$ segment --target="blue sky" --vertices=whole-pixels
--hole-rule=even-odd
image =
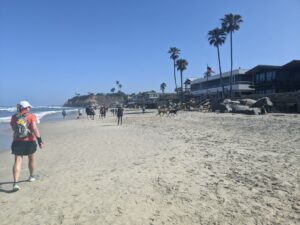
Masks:
[[[150,90],[159,91],[159,87],[162,82],[167,83],[167,92],[174,91],[173,71],[172,62],[167,53],[169,48],[174,46],[181,49],[181,57],[190,62],[184,74],[184,78],[203,76],[207,64],[217,72],[218,66],[216,49],[208,44],[207,37],[208,31],[220,25],[220,19],[227,13],[241,14],[244,21],[239,31],[234,34],[234,68],[240,67],[249,69],[259,64],[282,65],[294,59],[300,59],[300,31],[299,27],[300,15],[300,0],[185,0],[79,0],[26,0],[1,0],[0,5],[0,105],[13,105],[23,99],[27,99],[34,105],[62,104],[76,92],[83,94],[90,92],[109,92],[117,79],[123,86],[122,90],[128,93]],[[227,72],[230,68],[229,38],[221,50],[222,70]]]

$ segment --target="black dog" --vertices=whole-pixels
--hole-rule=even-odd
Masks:
[[[168,113],[168,115],[173,115],[173,116],[177,115],[177,113],[178,109],[170,109]]]

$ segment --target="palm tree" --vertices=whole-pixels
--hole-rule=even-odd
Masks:
[[[120,93],[122,86],[123,85],[119,83],[118,85],[119,91]]]
[[[180,72],[181,82],[181,100],[183,100],[183,84],[182,75],[183,71],[187,69],[188,62],[186,61],[188,60],[182,59],[178,59],[176,62],[177,70],[181,71]]]
[[[113,94],[115,92],[115,88],[111,88],[110,92],[111,91]]]
[[[226,35],[224,30],[219,28],[216,28],[208,32],[209,37],[208,38],[209,44],[214,46],[217,48],[218,56],[219,67],[220,77],[220,81],[222,88],[222,97],[224,97],[224,86],[222,77],[221,62],[220,57],[220,53],[219,46],[220,46],[224,43],[226,39]]]
[[[167,83],[161,83],[160,88],[162,92],[163,94],[167,85],[165,84]]]
[[[240,26],[240,22],[241,24],[243,21],[241,15],[235,14],[229,13],[231,14],[226,14],[221,20],[222,24],[222,28],[226,31],[225,32],[230,34],[230,38],[231,56],[231,61],[230,80],[230,95],[232,98],[232,79],[233,61],[233,53],[232,36],[233,32],[239,30]]]
[[[177,81],[176,78],[176,59],[179,57],[180,53],[180,49],[179,49],[175,47],[170,47],[169,51],[167,52],[170,54],[170,58],[173,59],[174,76],[175,88],[175,89],[178,95]]]

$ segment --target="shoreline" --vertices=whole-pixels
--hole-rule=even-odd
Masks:
[[[40,177],[35,183],[21,182],[22,191],[10,193],[12,176],[11,171],[13,160],[10,153],[0,153],[0,192],[2,207],[0,218],[3,225],[28,223],[43,224],[114,224],[118,225],[125,224],[216,224],[251,225],[256,223],[263,224],[297,224],[300,218],[299,191],[300,155],[300,115],[262,116],[255,116],[191,112],[181,112],[175,117],[158,117],[155,113],[124,114],[123,126],[116,126],[117,120],[110,115],[104,120],[99,119],[91,120],[83,119],[41,124],[40,128],[45,142],[45,148],[37,151],[37,173]],[[29,177],[25,158],[20,179],[25,180]]]
[[[10,146],[12,142],[13,131],[12,131],[9,123],[1,123],[0,126],[0,153],[6,151],[10,151]],[[40,124],[37,125],[40,126],[41,124],[65,121],[62,118],[60,111],[58,113],[47,115],[42,118]],[[76,112],[70,112],[66,118],[65,120],[76,120]]]

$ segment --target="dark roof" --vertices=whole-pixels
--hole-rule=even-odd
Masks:
[[[191,84],[192,81],[198,78],[187,78],[184,83],[185,84]]]
[[[267,65],[260,65],[256,66],[253,68],[247,71],[246,74],[252,73],[256,73],[262,71],[268,71],[276,69],[280,69],[281,67],[282,66]]]
[[[283,66],[266,65],[260,65],[256,66],[253,68],[247,71],[246,74],[261,72],[273,70],[286,69],[296,68],[300,67],[300,60],[293,60],[288,63],[283,65]]]
[[[192,82],[190,81],[192,80],[188,79],[183,83],[186,84],[190,84]]]
[[[300,60],[292,60],[292,61],[282,66],[282,68],[285,68],[283,69],[287,68],[291,68],[300,67]]]

